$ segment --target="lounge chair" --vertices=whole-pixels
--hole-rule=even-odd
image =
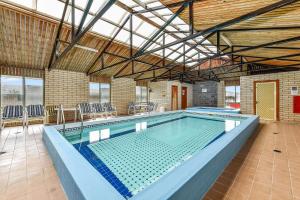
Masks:
[[[135,102],[129,102],[128,105],[128,115],[132,114],[136,114],[136,106]]]
[[[29,121],[38,120],[43,120],[43,123],[46,123],[46,113],[43,105],[39,104],[35,105],[29,105],[26,107],[25,114],[26,112],[25,119],[25,123],[28,128]]]
[[[8,105],[1,109],[0,126],[0,134],[4,127],[6,122],[22,122],[23,127],[24,129],[25,123],[25,115],[24,110],[22,105]]]
[[[50,123],[50,118],[52,118],[52,120],[57,120],[57,114],[59,111],[60,105],[48,105],[45,107],[46,113],[46,123]]]
[[[152,112],[156,111],[157,107],[157,103],[149,102],[146,108],[146,112]]]
[[[104,103],[103,105],[107,114],[113,115],[117,116],[117,110],[115,106],[114,106],[110,103]]]
[[[93,116],[93,111],[92,107],[90,103],[84,102],[85,103],[80,103],[78,104],[78,108],[80,116],[81,121],[83,121],[84,117],[85,116],[89,116],[91,119]]]
[[[94,116],[95,118],[97,115],[101,115],[103,118],[103,115],[106,119],[107,115],[107,114],[104,107],[101,103],[95,103],[91,104],[93,110]]]

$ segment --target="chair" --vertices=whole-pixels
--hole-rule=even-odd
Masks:
[[[57,114],[60,107],[60,105],[48,105],[45,107],[46,119],[46,123],[50,123],[50,119],[51,117],[54,118],[53,120],[55,120],[56,117],[57,119]]]
[[[80,116],[81,121],[83,121],[85,115],[86,116],[92,117],[93,113],[93,111],[92,107],[90,103],[84,102],[85,103],[80,103],[78,104],[78,108]]]
[[[93,110],[94,116],[95,117],[98,115],[105,116],[105,118],[107,117],[107,113],[106,113],[105,109],[101,103],[92,103],[91,105]]]
[[[37,105],[29,105],[26,107],[25,114],[26,112],[25,119],[25,124],[28,128],[29,121],[36,120],[43,120],[44,125],[46,122],[46,113],[43,105],[39,104],[35,104]]]
[[[24,110],[22,105],[8,105],[1,109],[0,126],[0,133],[4,127],[6,122],[16,122],[21,121],[24,129],[25,123],[25,117]]]
[[[136,112],[136,106],[135,102],[129,102],[128,105],[128,115],[133,114],[137,113]]]
[[[116,107],[112,105],[112,104],[108,102],[109,103],[104,103],[103,106],[104,107],[106,112],[108,113],[106,114],[114,115],[114,113],[116,117],[117,115],[117,111]]]
[[[146,112],[152,112],[156,111],[157,107],[158,104],[153,102],[149,102],[146,108]]]

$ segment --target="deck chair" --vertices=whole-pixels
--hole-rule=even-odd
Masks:
[[[46,119],[46,123],[50,123],[50,118],[57,118],[57,113],[58,111],[56,110],[60,108],[60,105],[47,105],[45,108]]]
[[[113,115],[117,116],[117,110],[115,106],[114,106],[110,103],[104,103],[103,105],[107,114]]]
[[[152,102],[149,102],[146,108],[147,113],[148,112],[152,112],[156,111],[157,107],[157,104]]]
[[[44,125],[46,122],[46,115],[45,111],[44,106],[40,104],[35,104],[37,105],[28,105],[25,110],[26,115],[25,116],[25,124],[28,128],[29,121],[39,120],[43,120]]]
[[[129,102],[128,105],[128,115],[132,114],[136,114],[136,109],[135,102]]]
[[[1,109],[0,126],[0,134],[4,127],[6,122],[22,122],[23,127],[24,129],[25,123],[25,117],[24,110],[22,105],[8,105]]]
[[[95,119],[97,117],[95,116],[101,115],[103,117],[104,115],[105,119],[107,117],[107,113],[106,113],[105,109],[101,103],[93,103],[91,104],[93,111]]]
[[[93,110],[91,104],[87,102],[83,102],[85,103],[79,103],[77,107],[78,107],[79,112],[81,121],[83,121],[84,117],[85,116],[89,116],[91,119],[93,116]]]

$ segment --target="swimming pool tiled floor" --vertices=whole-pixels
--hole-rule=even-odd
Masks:
[[[299,132],[300,124],[297,125],[284,123],[271,123],[262,125],[258,133],[249,140],[247,144],[239,153],[226,169],[206,196],[205,200],[218,200],[222,199],[231,200],[262,200],[266,199],[281,200],[300,200],[300,136]],[[1,136],[0,143],[0,151],[4,151],[7,153],[0,155],[0,200],[20,200],[26,199],[30,200],[39,199],[47,200],[53,199],[57,200],[66,199],[55,170],[44,146],[41,137],[42,125],[29,126],[28,130],[15,135],[16,130],[23,130],[19,127],[17,128],[9,128],[4,130]],[[281,153],[274,153],[274,149],[281,150]]]

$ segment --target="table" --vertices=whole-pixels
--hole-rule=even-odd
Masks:
[[[73,111],[74,113],[74,122],[78,121],[77,120],[77,113],[78,111],[76,107],[71,107],[67,108],[55,108],[55,109],[57,112],[57,124],[64,123],[65,120],[64,111]]]

